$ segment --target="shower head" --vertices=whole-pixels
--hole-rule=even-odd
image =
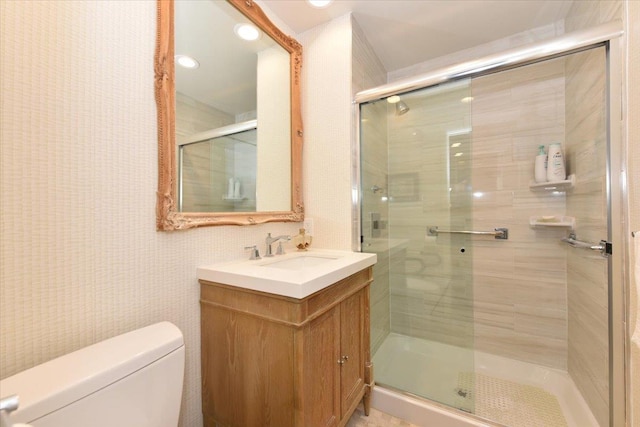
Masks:
[[[399,116],[404,114],[408,112],[410,109],[404,101],[400,101],[396,103],[396,115]]]

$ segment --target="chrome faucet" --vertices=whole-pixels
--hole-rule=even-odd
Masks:
[[[256,245],[251,245],[253,246],[248,246],[243,249],[247,250],[250,249],[251,251],[250,260],[257,260],[261,259],[259,252]]]
[[[265,241],[266,241],[266,252],[265,257],[270,257],[274,256],[271,245],[276,242],[280,240],[285,240],[287,241],[291,239],[291,237],[287,235],[281,235],[276,237],[272,237],[270,232],[268,234]],[[278,254],[280,254],[284,253],[282,250],[281,245],[278,250]]]

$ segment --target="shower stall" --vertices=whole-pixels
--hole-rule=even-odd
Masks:
[[[360,219],[354,244],[359,250],[378,254],[371,291],[371,344],[375,374],[374,406],[420,425],[458,426],[479,425],[487,421],[507,426],[615,427],[624,419],[624,367],[621,260],[622,249],[620,195],[622,191],[619,115],[617,28],[608,26],[450,68],[429,75],[361,92],[356,96],[360,161],[354,173]],[[558,182],[534,182],[534,160],[540,148],[555,142],[562,144],[567,175]],[[416,416],[416,407],[425,407],[428,415]]]
[[[257,133],[257,119],[248,121],[232,124],[180,138],[177,145],[178,173],[178,209],[182,212],[256,212]]]

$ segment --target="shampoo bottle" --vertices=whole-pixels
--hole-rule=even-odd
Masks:
[[[542,183],[547,181],[547,155],[544,150],[544,145],[539,145],[539,152],[535,159],[534,179],[538,183]]]
[[[564,160],[562,150],[560,143],[550,143],[548,151],[547,174],[547,181],[552,182],[556,182],[565,180],[566,176]]]
[[[232,199],[234,195],[234,180],[233,178],[229,178],[228,182],[227,197],[228,199]]]

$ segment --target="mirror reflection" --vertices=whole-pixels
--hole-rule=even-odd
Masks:
[[[179,145],[178,163],[179,177],[178,182],[180,186],[178,190],[180,211],[193,212],[220,212],[233,211],[251,212],[256,211],[256,186],[257,150],[256,119],[246,122],[223,127],[210,132],[207,136],[196,136],[195,140]]]
[[[302,47],[296,40],[284,34],[252,0],[158,0],[157,36],[154,67],[156,100],[158,108],[158,185],[156,211],[156,226],[158,230],[168,231],[215,225],[247,225],[271,222],[300,222],[305,218],[302,197],[302,125],[300,103],[300,84],[302,61]],[[244,33],[237,24],[252,23],[258,30],[253,41],[239,39],[235,32]]]
[[[177,207],[180,212],[255,212],[291,210],[291,153],[290,54],[225,0],[176,0],[175,5],[175,127],[177,154]]]

